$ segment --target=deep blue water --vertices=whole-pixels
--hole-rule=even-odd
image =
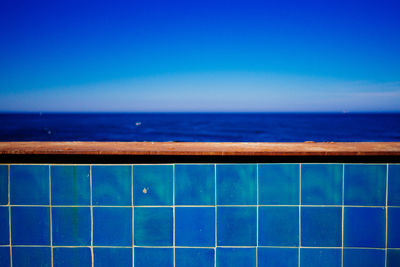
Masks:
[[[0,114],[0,141],[190,141],[229,142],[233,141],[242,142],[289,142],[324,141],[400,141],[400,113],[394,114],[347,114],[285,113],[126,113],[46,114],[33,113],[29,114]]]

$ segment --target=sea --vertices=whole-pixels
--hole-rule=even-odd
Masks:
[[[152,141],[175,142],[303,142],[307,141],[324,142],[361,142],[400,141],[400,113],[1,113],[0,118],[0,141]]]

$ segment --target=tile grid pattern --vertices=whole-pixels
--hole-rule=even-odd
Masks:
[[[258,232],[259,214],[259,207],[268,207],[285,206],[290,207],[295,206],[299,207],[299,246],[298,263],[300,267],[301,259],[301,248],[305,248],[301,244],[301,207],[324,207],[327,205],[302,205],[301,190],[301,164],[299,164],[299,190],[299,205],[259,205],[259,194],[258,185],[259,181],[258,174],[258,168],[259,164],[257,164],[257,205],[218,205],[217,200],[217,165],[214,163],[215,173],[215,205],[204,205],[200,207],[214,207],[215,209],[215,244],[214,251],[217,252],[217,247],[244,247],[242,246],[217,246],[217,239],[218,235],[217,226],[217,213],[218,207],[257,207],[257,239],[256,246],[243,246],[251,248],[266,247],[286,248],[286,246],[259,246],[259,236]],[[341,234],[342,238],[341,243],[341,264],[343,267],[344,241],[344,214],[345,207],[376,207],[385,208],[385,248],[361,248],[364,249],[385,249],[385,266],[387,266],[387,258],[388,236],[387,232],[388,226],[388,186],[389,188],[388,180],[389,164],[386,164],[385,206],[370,206],[344,205],[344,190],[345,186],[344,171],[345,171],[344,164],[342,164],[343,168],[342,183],[342,194],[341,205],[328,205],[332,207],[340,207],[342,214]],[[134,263],[134,247],[146,247],[148,246],[134,246],[134,207],[172,207],[173,211],[173,246],[172,244],[174,265],[175,267],[175,251],[177,247],[175,243],[175,207],[198,207],[200,205],[175,205],[175,164],[173,164],[173,201],[172,206],[167,205],[141,206],[135,206],[133,203],[133,165],[130,165],[131,171],[131,206],[117,206],[97,205],[94,207],[128,207],[132,208],[132,260]],[[11,205],[10,198],[10,165],[8,165],[8,201],[7,205],[9,214],[9,235],[10,261],[12,267],[12,247],[27,247],[23,245],[12,245],[11,225],[11,207],[16,206],[26,206],[49,207],[50,223],[49,221],[50,231],[51,265],[53,267],[53,249],[56,247],[88,247],[86,246],[53,246],[52,211],[51,188],[51,169],[49,164],[49,205]],[[94,256],[93,247],[125,247],[123,246],[93,246],[93,217],[92,182],[92,165],[90,165],[90,196],[91,228],[91,236],[90,245],[92,261],[92,266],[94,266]],[[58,205],[61,207],[85,207],[85,205],[73,206],[75,205]],[[336,248],[334,247],[312,247],[315,248]],[[214,253],[214,263],[218,262]],[[46,246],[34,245],[34,247],[49,247]],[[159,246],[168,248],[171,246]],[[397,206],[389,206],[392,207],[399,207]],[[256,258],[257,265],[257,256]]]

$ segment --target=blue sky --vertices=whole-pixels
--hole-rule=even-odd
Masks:
[[[0,12],[0,111],[253,111],[257,112],[270,111],[400,111],[400,1],[217,1],[85,1],[26,1],[4,0]]]

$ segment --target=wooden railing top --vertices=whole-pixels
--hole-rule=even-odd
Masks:
[[[293,143],[245,143],[241,142],[235,143],[188,142],[0,142],[0,155],[143,155],[182,156],[186,155],[197,156],[400,156],[400,142],[315,142]]]

